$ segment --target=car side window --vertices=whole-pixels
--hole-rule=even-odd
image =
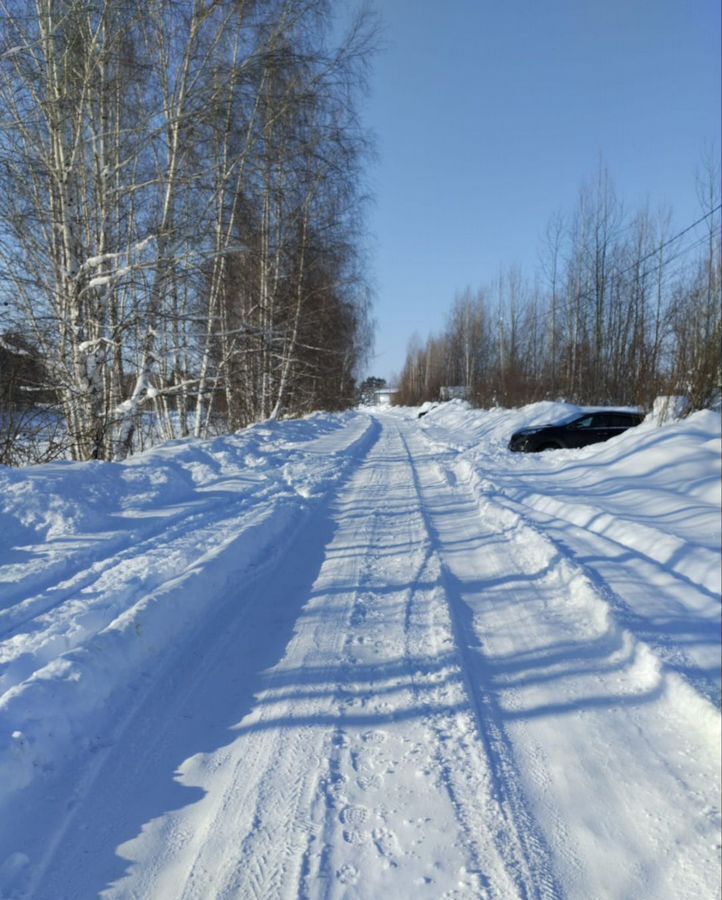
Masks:
[[[592,428],[601,428],[608,427],[613,424],[610,417],[605,414],[597,414],[592,417]]]
[[[574,429],[583,429],[591,427],[592,423],[593,417],[590,415],[571,423],[570,427]]]

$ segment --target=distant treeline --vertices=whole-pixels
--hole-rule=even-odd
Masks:
[[[697,180],[700,211],[696,221],[674,230],[669,214],[652,214],[648,208],[627,216],[606,172],[601,169],[594,183],[581,189],[576,209],[568,216],[559,215],[550,220],[540,258],[543,262],[534,281],[526,281],[519,269],[506,270],[487,286],[465,291],[454,300],[444,331],[423,341],[413,337],[400,378],[396,402],[405,406],[439,398],[443,387],[461,387],[469,400],[481,406],[511,406],[544,399],[559,399],[588,404],[649,404],[657,393],[685,394],[696,409],[718,399],[721,380],[721,296],[719,168],[710,160]]]
[[[18,411],[40,398],[54,410],[54,444],[45,452],[83,459],[119,459],[144,445],[149,424],[160,439],[234,429],[268,417],[346,405],[353,400],[356,371],[372,340],[360,255],[363,171],[368,145],[357,116],[357,99],[373,47],[374,25],[362,14],[339,43],[331,41],[333,22],[326,0],[212,0],[103,0],[9,0],[3,6],[0,39],[0,332],[5,342],[0,388],[0,425],[15,434]],[[13,462],[12,437],[2,461]]]

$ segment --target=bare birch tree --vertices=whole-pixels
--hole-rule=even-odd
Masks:
[[[324,0],[149,0],[105,0],[99,5],[86,0],[0,0],[3,29],[0,50],[0,263],[7,298],[5,325],[30,336],[59,395],[74,458],[121,458],[144,443],[147,422],[162,437],[205,433],[218,416],[232,427],[285,410],[307,310],[307,292],[315,257],[338,260],[326,285],[345,312],[342,347],[318,347],[318,377],[323,378],[323,360],[340,355],[353,368],[365,346],[365,293],[355,289],[355,240],[349,224],[360,206],[359,172],[365,144],[356,117],[356,96],[372,44],[373,28],[361,19],[338,50],[327,49],[329,14]]]

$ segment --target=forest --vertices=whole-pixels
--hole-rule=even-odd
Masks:
[[[233,430],[267,418],[345,407],[353,400],[356,374],[372,343],[369,298],[360,240],[365,199],[361,174],[371,147],[357,114],[376,34],[372,16],[361,12],[338,40],[329,4],[320,0],[7,0],[1,6],[0,72],[0,463],[15,464],[54,458],[118,460],[154,441]]]
[[[503,270],[488,285],[464,290],[453,300],[444,329],[424,340],[413,336],[398,383],[397,404],[408,405],[462,395],[480,407],[517,405],[545,399],[560,399],[581,404],[650,405],[657,394],[674,394],[686,397],[692,410],[719,402],[722,379],[721,356],[720,172],[715,158],[706,155],[695,178],[699,209],[697,220],[673,229],[671,211],[653,212],[650,207],[628,213],[603,165],[594,178],[580,188],[577,205],[570,213],[551,217],[540,248],[538,273],[530,280],[516,266]]]

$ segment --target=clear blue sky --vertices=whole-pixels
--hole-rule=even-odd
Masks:
[[[370,256],[375,286],[376,355],[367,372],[388,378],[402,366],[409,337],[415,330],[423,337],[441,327],[456,292],[490,282],[502,266],[518,263],[529,276],[535,270],[542,232],[553,212],[573,210],[581,182],[593,177],[601,160],[606,165],[619,195],[628,207],[671,205],[676,226],[683,227],[699,215],[694,178],[706,148],[720,149],[720,0],[396,0],[374,0],[383,24],[384,47],[374,62],[370,96],[363,106],[365,122],[375,132],[379,157],[369,176],[376,201],[369,210]]]

